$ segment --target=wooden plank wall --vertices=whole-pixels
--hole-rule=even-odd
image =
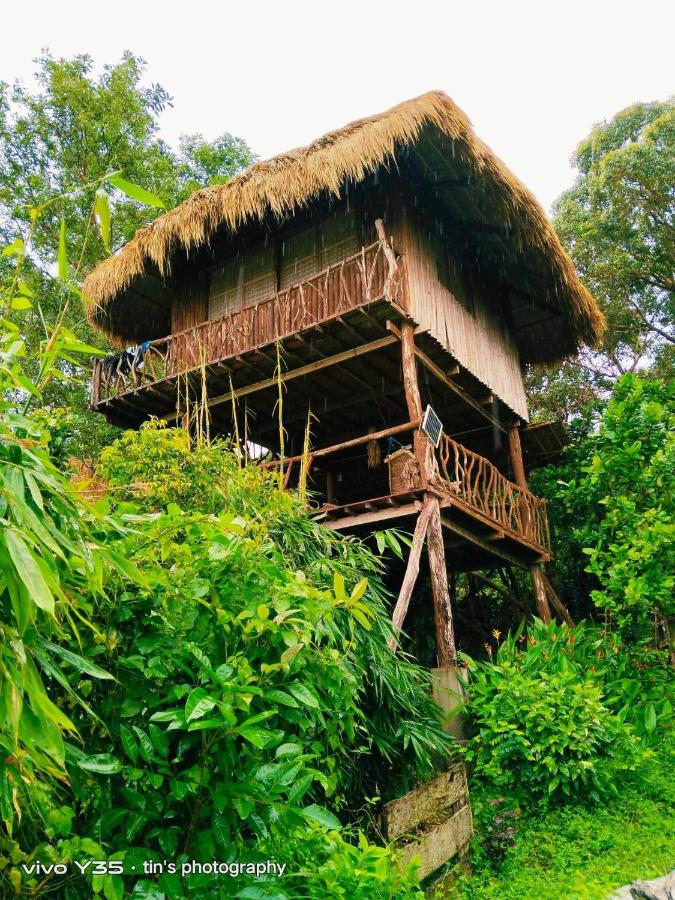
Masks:
[[[490,309],[490,304],[483,298],[475,297],[473,314],[466,309],[440,281],[433,249],[412,217],[399,213],[392,225],[396,249],[405,254],[412,316],[423,330],[427,330],[468,370],[484,384],[522,419],[528,420],[527,403],[516,345],[501,317]]]
[[[436,871],[454,856],[466,852],[473,830],[466,775],[464,765],[460,763],[453,766],[430,782],[417,788],[404,796],[386,804],[383,809],[383,827],[386,840],[395,840],[404,864],[417,855],[420,859],[419,879],[423,880]]]

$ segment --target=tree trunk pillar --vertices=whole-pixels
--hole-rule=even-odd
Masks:
[[[512,424],[508,431],[508,437],[511,465],[515,482],[522,490],[529,490],[526,475],[523,458],[519,424]],[[542,621],[547,624],[551,622],[551,613],[548,601],[543,572],[539,564],[534,564],[529,568],[536,605],[537,612]],[[524,515],[527,507],[523,503],[522,509]],[[526,533],[528,523],[524,523]]]
[[[402,375],[408,412],[410,420],[421,420],[423,411],[417,376],[417,366],[415,354],[414,326],[412,322],[406,320],[401,326]],[[422,485],[424,488],[433,475],[435,462],[434,457],[434,449],[427,435],[419,429],[414,434],[414,448],[419,468]]]
[[[426,493],[425,504],[429,504],[430,512],[426,534],[434,610],[438,663],[439,667],[456,666],[456,653],[453,621],[438,497]],[[414,325],[410,320],[401,324],[401,344],[403,381],[408,413],[411,420],[420,420],[422,416],[422,404],[418,383],[415,350]],[[415,432],[414,447],[420,473],[421,486],[425,489],[435,473],[434,447],[430,439],[419,429]]]
[[[432,508],[427,531],[427,545],[431,579],[436,637],[438,668],[456,666],[457,662],[453,619],[450,598],[439,502],[435,496],[432,501]]]

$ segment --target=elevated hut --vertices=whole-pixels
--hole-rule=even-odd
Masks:
[[[447,573],[512,564],[531,570],[540,614],[549,616],[541,564],[551,556],[545,504],[527,489],[526,467],[552,458],[562,445],[556,428],[530,427],[522,374],[526,364],[558,362],[599,337],[604,323],[536,199],[476,136],[465,114],[444,93],[432,92],[327,134],[307,146],[256,164],[225,184],[203,189],[141,231],[115,255],[98,266],[85,283],[92,323],[126,350],[94,367],[91,404],[112,422],[134,428],[152,415],[171,422],[189,419],[190,401],[206,395],[212,433],[246,435],[247,440],[269,450],[264,464],[283,468],[288,487],[297,483],[308,412],[312,417],[310,488],[329,527],[361,532],[394,524],[414,530],[415,539],[394,616],[401,627],[425,544],[430,565],[439,666],[455,664],[455,650]],[[284,448],[280,447],[277,402],[280,381],[284,386]]]

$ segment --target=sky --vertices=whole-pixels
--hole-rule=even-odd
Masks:
[[[181,134],[201,133],[209,140],[226,131],[242,137],[263,158],[306,143],[327,131],[432,89],[444,89],[469,116],[478,134],[535,193],[546,209],[575,179],[569,156],[593,126],[634,102],[663,99],[675,92],[675,4],[666,0],[567,0],[560,2],[517,0],[458,2],[355,0],[261,2],[121,0],[105,5],[77,0],[4,4],[0,24],[0,80],[31,83],[35,56],[46,46],[58,57],[88,52],[98,64],[117,61],[127,48],[147,61],[147,82],[160,82],[173,96],[173,106],[160,116],[162,136],[175,147]]]

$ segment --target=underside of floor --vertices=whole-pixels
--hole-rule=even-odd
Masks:
[[[439,499],[444,538],[447,569],[454,572],[477,571],[513,564],[525,570],[537,563],[548,562],[551,557],[549,552],[527,541],[517,533],[501,527],[495,522],[448,493],[433,491]],[[316,515],[328,528],[365,537],[374,531],[395,528],[407,532],[412,532],[424,501],[424,491],[409,491],[341,505],[324,505]]]

